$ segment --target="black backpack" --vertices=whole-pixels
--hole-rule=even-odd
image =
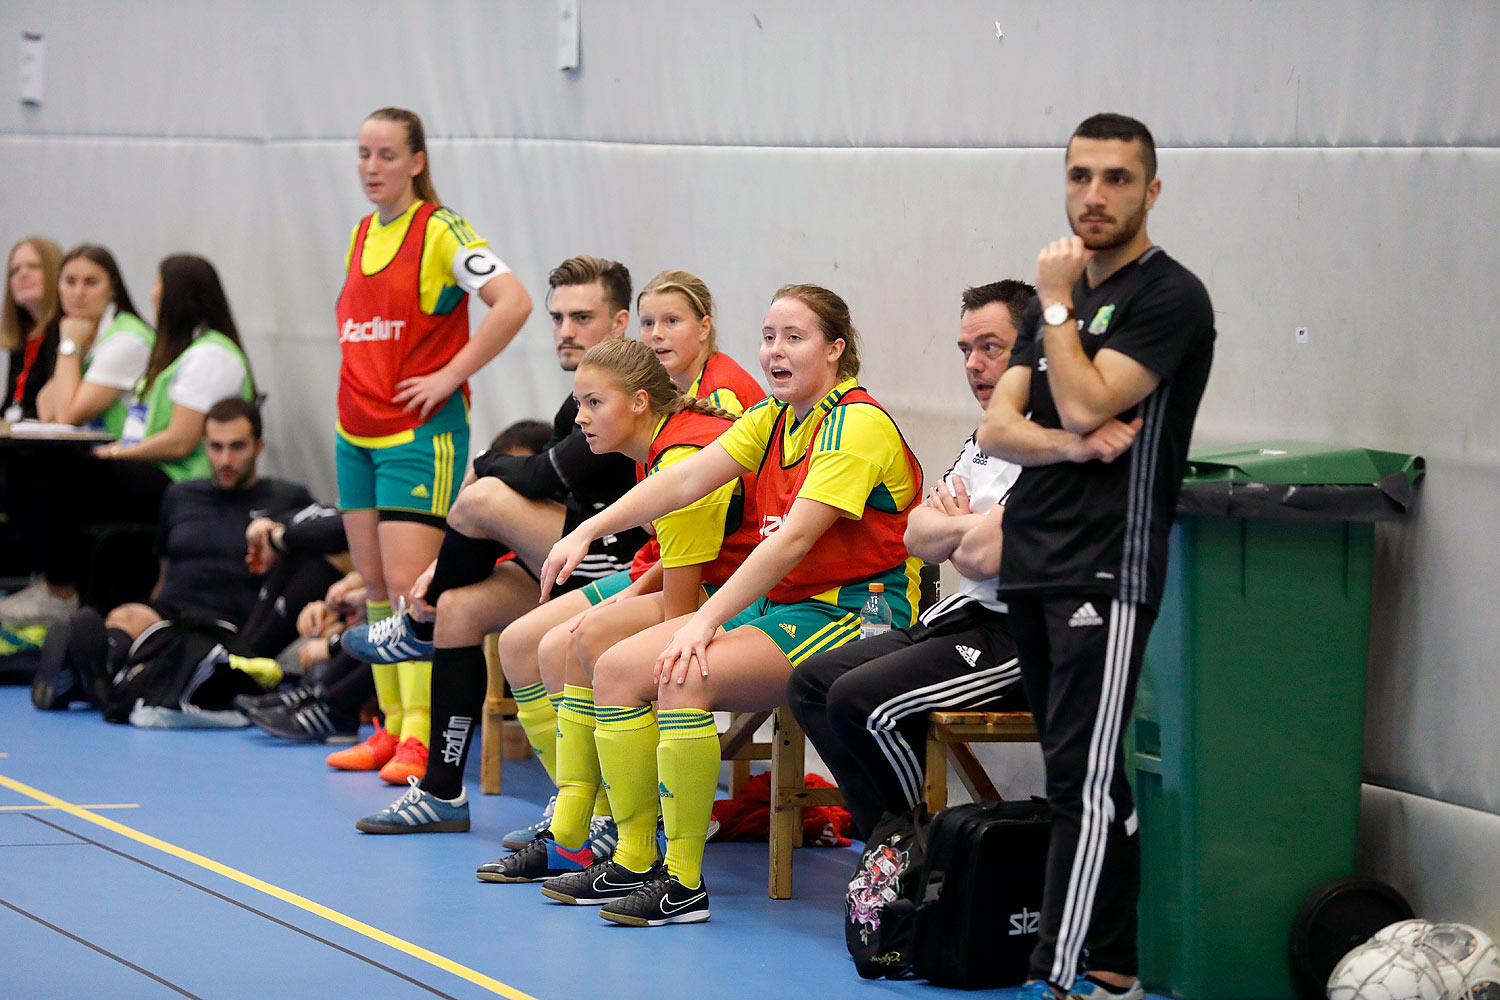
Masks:
[[[107,722],[126,723],[137,704],[177,709],[189,706],[212,711],[231,709],[235,694],[260,694],[260,688],[248,674],[229,667],[217,653],[234,641],[238,629],[229,622],[212,618],[186,617],[154,623],[135,640],[125,667],[116,674],[101,710]]]
[[[926,860],[911,951],[913,972],[935,984],[969,989],[1019,985],[1026,979],[1030,955],[1037,942],[1050,830],[1050,814],[1044,799],[966,803],[941,810],[926,831]]]
[[[845,895],[845,941],[860,977],[870,979],[885,978],[900,979],[910,974],[912,966],[912,947],[918,900],[927,852],[927,830],[932,818],[923,808],[913,812],[885,812],[868,836],[867,844]]]

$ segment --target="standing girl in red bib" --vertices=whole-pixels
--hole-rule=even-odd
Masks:
[[[386,107],[369,115],[358,135],[358,171],[363,191],[376,210],[354,228],[346,260],[346,279],[336,307],[341,360],[338,400],[337,461],[339,495],[353,562],[365,580],[370,621],[382,619],[436,555],[449,506],[462,481],[468,456],[468,379],[509,344],[529,314],[532,302],[519,281],[458,214],[441,206],[431,176],[423,126],[415,112]],[[374,762],[387,782],[400,783],[425,771],[430,722],[430,662],[374,666],[377,695],[387,723]],[[469,296],[481,299],[490,309],[470,336]]]

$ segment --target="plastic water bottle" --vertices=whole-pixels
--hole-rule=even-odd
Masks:
[[[890,630],[892,622],[892,615],[888,604],[884,596],[884,585],[880,583],[872,583],[869,587],[869,596],[861,610],[860,639],[886,634]]]

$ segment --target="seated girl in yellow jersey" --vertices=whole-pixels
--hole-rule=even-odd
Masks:
[[[468,454],[468,379],[508,345],[531,311],[530,297],[509,269],[453,210],[441,206],[433,183],[421,118],[405,108],[382,108],[365,118],[358,133],[358,172],[363,192],[376,209],[354,227],[347,252],[345,281],[336,305],[340,351],[336,456],[339,496],[351,557],[367,584],[367,614],[372,624],[391,616],[391,601],[406,594],[438,552],[449,506],[461,483]],[[401,737],[392,756],[380,769],[381,778],[398,785],[425,772],[431,720],[431,665],[427,660],[374,665],[375,686],[388,731]],[[470,335],[469,297],[479,297],[490,309]]]
[[[574,873],[586,884],[605,872],[609,850],[590,823],[600,788],[592,692],[587,669],[593,664],[589,649],[604,648],[645,628],[693,612],[706,596],[702,587],[721,584],[754,546],[755,534],[741,529],[746,484],[735,478],[684,508],[662,514],[654,520],[661,557],[652,570],[611,598],[607,606],[588,607],[600,597],[579,591],[555,599],[538,611],[575,611],[548,633],[551,646],[545,687],[563,694],[556,715],[555,767],[559,792],[549,826],[510,856],[478,868],[477,876],[487,882],[534,882]],[[638,341],[619,341],[596,346],[585,355],[575,376],[575,393],[580,405],[577,421],[595,452],[620,451],[642,464],[648,477],[685,460],[728,429],[734,415],[681,392],[650,347]],[[656,862],[654,806],[649,817],[623,831],[629,839],[618,848],[628,857],[646,856],[643,872]],[[576,649],[564,664],[562,655],[574,628],[586,619],[582,663]],[[605,902],[605,898],[575,898],[585,887],[567,885],[550,894],[570,902]]]
[[[500,636],[501,661],[518,706],[518,716],[549,776],[558,779],[555,760],[556,708],[563,700],[562,664],[577,616],[591,606],[661,589],[658,575],[641,576],[660,556],[654,538],[640,551],[630,574],[620,573],[543,606],[512,623]],[[718,348],[713,296],[703,280],[684,270],[666,270],[652,278],[636,299],[642,342],[654,352],[679,391],[737,415],[766,396],[755,377]],[[501,844],[510,849],[522,848],[550,823],[551,807],[538,823],[507,833]],[[552,684],[543,684],[543,661],[551,663]],[[608,807],[601,797],[600,812]]]
[[[660,807],[668,840],[665,862],[642,887],[600,909],[606,919],[637,926],[704,921],[710,916],[701,860],[719,769],[719,743],[712,710],[757,711],[781,704],[791,668],[813,654],[858,637],[860,607],[872,582],[884,583],[895,622],[910,624],[917,587],[917,561],[908,557],[902,541],[907,513],[921,497],[921,468],[888,414],[858,384],[857,336],[846,305],[837,295],[816,285],[789,285],[777,291],[763,324],[760,360],[773,397],[752,408],[714,443],[646,480],[556,544],[543,569],[543,586],[571,572],[592,539],[677,509],[748,472],[757,472],[753,524],[763,541],[694,614],[655,626],[614,645],[597,659],[593,675],[601,774],[622,832]],[[658,706],[654,727],[648,706],[654,699]],[[655,756],[655,777],[644,762]]]

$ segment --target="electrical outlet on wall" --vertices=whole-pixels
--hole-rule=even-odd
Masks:
[[[24,32],[21,37],[19,67],[19,95],[22,103],[41,106],[43,99],[44,38],[40,33]]]

